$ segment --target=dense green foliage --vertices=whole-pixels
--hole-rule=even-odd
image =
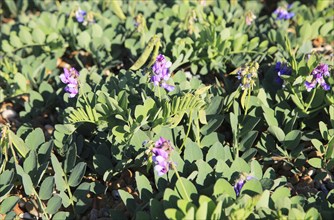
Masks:
[[[334,215],[334,55],[334,5],[329,1],[294,1],[288,8],[288,2],[220,0],[214,1],[144,1],[138,0],[120,1],[102,0],[90,1],[4,0],[1,4],[0,79],[1,124],[0,179],[0,218],[13,219],[20,214],[19,210],[37,219],[80,219],[84,216],[97,217],[152,219],[329,219]],[[152,145],[161,137],[166,138],[175,149],[170,153],[171,167],[165,175],[157,175],[152,160]],[[175,87],[171,92],[151,82],[152,68],[158,54],[162,54],[171,62],[169,84]],[[78,69],[78,94],[72,99],[64,89],[65,85],[60,78],[64,67]],[[277,7],[287,8],[294,16],[288,19],[279,19],[274,12]],[[329,65],[329,71],[320,78],[312,73],[322,65]],[[233,186],[247,177],[253,177],[244,182],[239,194]],[[277,62],[285,66],[287,74],[278,75]],[[79,9],[86,12],[82,22],[78,18]]]

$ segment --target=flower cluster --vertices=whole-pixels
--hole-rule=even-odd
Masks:
[[[283,79],[280,77],[283,75],[291,75],[292,71],[292,69],[291,68],[287,66],[287,64],[279,62],[277,62],[275,68],[276,73],[277,71],[277,77],[275,78],[275,82],[281,85],[283,84]]]
[[[159,86],[159,85],[168,91],[173,91],[175,86],[169,85],[165,82],[170,78],[169,68],[172,64],[171,62],[166,60],[164,56],[165,55],[159,54],[156,59],[156,61],[153,66],[152,69],[154,74],[151,78],[151,82],[153,82],[155,86]]]
[[[238,76],[237,77],[240,81],[241,79],[240,87],[243,89],[241,90],[250,89],[248,88],[252,89],[255,84],[255,78],[256,80],[258,76],[257,71],[259,67],[259,64],[257,63],[253,63],[244,68],[240,68],[238,72],[237,71]]]
[[[256,17],[253,13],[252,11],[248,11],[245,15],[245,21],[248,26],[252,24],[252,23]]]
[[[292,16],[293,18],[295,14],[292,12],[288,12],[287,9],[286,9],[282,7],[279,7],[272,13],[276,15],[276,19],[279,20],[288,20],[292,18]]]
[[[167,173],[170,168],[171,164],[170,157],[170,153],[175,149],[171,146],[170,142],[162,137],[160,137],[158,141],[155,142],[155,146],[152,150],[153,155],[152,159],[155,164],[155,169],[157,172],[159,176],[161,176]]]
[[[80,8],[79,8],[75,11],[75,15],[77,22],[82,23],[84,24],[82,25],[87,25],[87,23],[93,23],[94,21],[93,15],[92,13],[88,13]]]
[[[327,64],[319,64],[312,72],[311,74],[313,77],[311,81],[311,82],[306,81],[304,84],[308,92],[309,92],[316,87],[318,83],[319,83],[322,88],[327,91],[331,88],[330,87],[325,81],[324,76],[329,77],[330,75],[329,71],[328,66]]]
[[[78,71],[74,68],[73,67],[69,69],[65,68],[63,69],[64,73],[60,75],[60,78],[63,83],[67,84],[67,85],[64,90],[68,93],[69,93],[69,97],[75,97],[78,93],[78,79],[79,75]]]
[[[247,181],[252,180],[250,179],[254,179],[254,177],[252,176],[245,176],[247,177],[241,176],[237,182],[234,186],[234,189],[236,193],[236,196],[239,196],[242,188],[246,182]]]

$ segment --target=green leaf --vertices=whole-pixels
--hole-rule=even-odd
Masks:
[[[152,194],[153,192],[152,187],[149,180],[148,180],[146,176],[138,172],[136,172],[135,175],[136,182],[139,193],[140,199],[147,202],[152,198]]]
[[[55,172],[55,177],[54,175],[56,186],[56,188],[61,192],[66,190],[66,188],[67,184],[63,178],[64,175],[65,177],[65,174],[56,156],[52,153],[51,156],[51,160],[53,168]]]
[[[275,204],[278,200],[279,200],[286,197],[290,197],[290,190],[287,188],[283,186],[282,186],[278,188],[274,191],[274,192],[271,197]]]
[[[249,132],[244,136],[243,137],[241,141],[240,140],[239,149],[241,151],[245,151],[251,148],[252,146],[253,148],[253,145],[257,137],[258,133],[258,131],[251,131]]]
[[[20,73],[16,73],[14,77],[14,79],[21,91],[22,90],[24,92],[28,91],[27,90],[27,81],[26,77],[22,74]]]
[[[334,29],[333,26],[334,26],[334,22],[332,21],[331,21],[324,23],[325,24],[321,27],[320,31],[320,35],[323,36],[327,36],[328,33]]]
[[[54,215],[52,219],[56,219],[54,220],[59,219],[69,219],[67,218],[71,215],[70,214],[69,212],[59,211],[61,212],[58,212]]]
[[[32,181],[29,175],[25,173],[23,169],[20,165],[16,164],[16,169],[17,173],[21,176],[24,189],[25,193],[28,195],[33,195],[35,191],[34,188]]]
[[[76,129],[76,126],[72,124],[59,124],[55,125],[55,130],[56,130],[62,133],[69,135],[73,133]]]
[[[293,130],[291,131],[285,136],[283,144],[286,148],[291,150],[295,149],[299,145],[301,137],[301,132],[298,130]]]
[[[269,204],[270,192],[269,190],[265,190],[260,197],[256,204],[256,209],[263,208],[269,208]]]
[[[304,42],[310,40],[311,40],[312,31],[311,26],[308,22],[305,22],[301,28],[299,34],[300,32],[299,36],[301,37],[303,43]]]
[[[78,44],[80,47],[88,49],[89,48],[89,44],[91,41],[91,37],[87,31],[84,31],[80,33],[77,37]]]
[[[210,219],[214,210],[215,206],[215,203],[208,197],[204,195],[201,195],[199,198],[199,207],[196,212],[196,219]]]
[[[162,203],[157,200],[158,199],[152,198],[150,201],[150,211],[151,219],[164,219],[165,217],[164,213],[164,209]]]
[[[231,169],[232,170],[235,172],[241,172],[250,173],[250,166],[241,158],[239,157],[237,158],[232,162]]]
[[[113,167],[114,167],[110,158],[104,155],[100,154],[95,154],[93,157],[93,165],[95,169],[100,175],[104,175],[104,173],[108,170],[113,169]]]
[[[4,198],[8,197],[8,196],[11,192],[14,187],[14,184],[7,184],[9,185],[0,186],[0,201],[3,201]]]
[[[334,159],[334,135],[329,142],[327,146],[326,154],[325,155],[326,159]]]
[[[304,218],[306,220],[318,220],[322,219],[322,218],[318,210],[314,207],[311,207],[313,208],[308,209]]]
[[[223,115],[219,115],[220,114],[216,115],[207,115],[207,124],[205,124],[202,128],[201,126],[200,132],[204,135],[209,135],[211,133],[215,131],[220,127],[223,122],[225,117]]]
[[[95,23],[93,24],[92,25],[92,37],[93,35],[95,39],[96,38],[102,37],[103,33],[103,31],[100,25],[96,23]]]
[[[34,41],[39,44],[44,44],[46,36],[45,35],[43,31],[37,27],[33,29],[32,36]]]
[[[184,215],[182,212],[176,209],[169,208],[170,209],[166,209],[164,212],[167,218],[170,219],[183,219]]]
[[[0,214],[5,214],[11,210],[13,209],[13,208],[19,200],[20,198],[16,196],[11,196],[7,198],[2,201],[0,208]]]
[[[33,43],[32,36],[28,30],[26,29],[28,28],[22,27],[21,28],[19,32],[19,36],[21,41],[26,44],[31,44]]]
[[[14,171],[12,170],[7,170],[3,171],[0,175],[0,187],[8,184],[13,180],[14,175]]]
[[[262,106],[262,108],[264,112],[264,116],[269,127],[270,126],[278,126],[278,124],[277,119],[276,119],[274,110],[268,107]]]
[[[76,143],[72,143],[69,147],[66,153],[66,155],[64,163],[64,169],[65,173],[69,173],[73,168],[76,163],[77,152],[77,148]]]
[[[252,180],[246,181],[246,182],[242,188],[240,194],[247,194],[251,196],[258,195],[256,194],[261,194],[263,190],[260,181],[255,179],[250,179]]]
[[[253,176],[260,180],[261,178],[262,180],[262,174],[263,174],[261,165],[260,164],[257,160],[252,160],[251,163],[251,172]]]
[[[37,150],[38,147],[45,142],[45,138],[43,130],[41,128],[37,128],[28,134],[28,135],[25,140],[25,142],[30,149],[33,150]]]
[[[210,147],[209,148],[208,152],[206,156],[206,161],[209,162],[212,160],[226,160],[223,148],[223,145],[221,143],[217,142]]]
[[[28,155],[26,159],[24,160],[23,165],[24,171],[31,176],[33,176],[37,170],[38,163],[37,159],[37,155],[35,151],[34,150],[30,150]]]
[[[226,194],[233,198],[234,199],[236,199],[236,194],[233,187],[232,186],[228,181],[222,178],[221,178],[217,180],[214,186],[213,193],[214,196],[217,197],[221,195],[222,194]]]
[[[211,175],[213,171],[212,167],[206,162],[201,159],[195,162],[198,168],[198,174],[196,179],[196,183],[200,185],[205,186]]]
[[[126,206],[129,211],[133,213],[135,212],[136,208],[136,203],[132,195],[127,192],[123,190],[118,190],[120,196],[123,202]]]
[[[323,138],[323,139],[328,140],[328,130],[327,126],[324,122],[320,121],[319,123],[319,127],[321,135]]]
[[[71,173],[69,178],[68,181],[69,186],[74,187],[79,185],[85,173],[87,164],[83,162],[79,162],[74,168]]]
[[[54,182],[54,177],[50,176],[45,178],[40,187],[39,194],[40,199],[43,200],[47,200],[51,198],[54,188],[55,180]]]
[[[187,179],[183,178],[185,177],[180,177],[182,178],[178,179],[175,185],[176,190],[181,197],[182,198],[185,200],[189,200],[188,199],[192,200],[192,198],[197,196],[198,194],[196,187],[194,186],[192,182]]]
[[[322,168],[322,160],[319,158],[312,158],[308,160],[308,163],[312,166],[316,168]]]
[[[268,131],[277,138],[280,142],[284,141],[285,135],[283,131],[280,127],[276,126],[269,126]]]
[[[20,154],[24,157],[26,157],[26,156],[28,152],[29,151],[27,147],[21,138],[17,136],[10,130],[8,131],[9,133],[9,140],[10,138],[13,144]]]
[[[185,146],[184,156],[184,160],[187,161],[191,162],[190,163],[196,160],[203,159],[203,154],[200,148],[197,144],[193,142],[189,139],[187,139]]]
[[[10,41],[11,45],[15,47],[15,48],[19,48],[22,47],[23,44],[22,43],[20,40],[20,39],[16,34],[15,32],[11,32],[10,37]]]
[[[58,211],[62,204],[62,200],[60,196],[56,195],[55,195],[48,201],[47,205],[46,212],[50,214],[54,214]]]

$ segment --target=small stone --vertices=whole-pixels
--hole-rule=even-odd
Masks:
[[[22,219],[29,220],[33,220],[34,219],[30,214],[25,212],[26,213],[22,213],[18,216]]]
[[[307,171],[307,175],[312,177],[316,172],[314,168],[309,168],[308,173]]]
[[[14,110],[10,109],[7,109],[2,112],[2,117],[8,121],[10,121],[14,119],[17,115],[17,114]]]
[[[54,131],[54,127],[52,125],[46,124],[44,127],[48,134],[51,135],[52,135],[53,131]]]

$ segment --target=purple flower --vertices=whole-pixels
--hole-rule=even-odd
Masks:
[[[151,77],[151,81],[155,86],[159,86],[159,85],[168,91],[173,91],[175,86],[169,85],[165,82],[170,78],[169,68],[172,64],[171,62],[166,60],[164,56],[165,55],[159,54],[156,59],[156,61],[153,66],[152,68],[153,72],[154,75]]]
[[[65,92],[69,93],[69,97],[73,98],[74,97],[78,94],[78,79],[79,75],[78,71],[74,68],[73,67],[69,69],[63,67],[64,73],[59,76],[61,81],[66,84],[68,85],[64,88]]]
[[[283,84],[283,79],[280,77],[283,75],[291,75],[292,71],[293,70],[286,65],[286,64],[279,62],[277,62],[275,68],[276,73],[277,71],[277,77],[275,78],[275,82],[281,85]]]
[[[84,22],[86,14],[87,14],[86,11],[82,10],[80,8],[76,11],[75,16],[76,18],[79,23],[80,23]]]
[[[240,180],[234,185],[234,189],[236,193],[236,196],[239,196],[240,193],[242,188],[246,181],[244,180]]]
[[[320,64],[312,71],[311,75],[313,76],[313,80],[312,78],[311,82],[306,81],[304,84],[306,88],[307,91],[309,92],[317,86],[317,84],[321,84],[319,85],[326,91],[330,90],[330,87],[326,82],[324,78],[325,77],[329,77],[330,75],[329,71],[328,66],[327,64]]]
[[[234,189],[236,193],[236,196],[239,196],[242,188],[243,186],[246,182],[247,181],[252,180],[250,179],[254,179],[254,177],[252,176],[247,176],[246,178],[242,176],[237,182],[234,186]]]
[[[175,149],[171,146],[170,141],[167,140],[162,137],[161,137],[155,142],[155,146],[152,150],[152,154],[153,153],[152,159],[155,164],[155,169],[157,172],[159,176],[160,176],[168,172],[170,168],[171,165],[170,156],[171,151]]]
[[[279,20],[288,20],[292,18],[292,16],[293,18],[295,14],[292,12],[288,12],[285,8],[281,7],[279,7],[272,13],[276,15],[276,19]]]

